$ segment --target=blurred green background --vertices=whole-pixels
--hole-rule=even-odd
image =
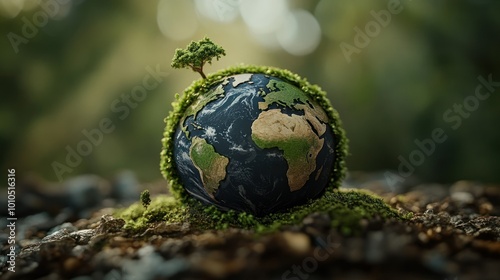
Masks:
[[[499,126],[500,86],[485,100],[474,103],[475,88],[479,85],[478,75],[500,82],[500,1],[489,0],[355,1],[316,0],[312,1],[256,0],[178,0],[140,1],[0,0],[0,87],[2,100],[0,104],[0,165],[3,169],[16,167],[18,176],[34,174],[51,181],[58,181],[54,168],[54,161],[66,166],[62,179],[84,173],[112,176],[123,169],[133,170],[142,182],[160,179],[159,156],[164,122],[174,97],[199,76],[192,71],[170,69],[170,61],[175,49],[207,35],[226,49],[227,56],[207,67],[207,73],[241,63],[267,65],[286,68],[321,86],[341,116],[350,141],[349,169],[368,171],[397,170],[401,155],[406,160],[417,147],[413,140],[429,138],[436,127],[443,129],[447,137],[414,171],[423,181],[451,182],[462,178],[499,183],[500,130]],[[68,148],[75,150],[87,139],[82,131],[96,131],[103,119],[109,119],[115,129],[102,137],[74,167],[67,165]],[[155,87],[142,95],[140,101],[127,99],[149,74],[148,69],[158,69],[162,72]],[[454,111],[454,104],[461,104],[468,101],[467,118]],[[442,117],[450,109],[453,122]]]

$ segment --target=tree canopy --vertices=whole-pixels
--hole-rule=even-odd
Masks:
[[[206,37],[201,40],[197,42],[193,41],[184,49],[178,48],[175,52],[171,65],[174,68],[189,68],[199,73],[205,80],[206,76],[203,71],[203,67],[205,63],[211,64],[213,58],[219,59],[220,57],[225,55],[225,50],[221,47],[212,42],[209,38]]]

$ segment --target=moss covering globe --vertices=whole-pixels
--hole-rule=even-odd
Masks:
[[[325,191],[338,187],[344,176],[344,159],[346,155],[346,141],[337,112],[332,108],[325,94],[319,87],[311,85],[305,80],[285,70],[268,67],[240,66],[216,73],[191,85],[173,105],[174,109],[166,120],[167,126],[164,134],[161,167],[163,173],[170,182],[174,193],[182,198],[190,195],[207,204],[214,205],[223,210],[243,211],[259,216],[281,211],[321,196]]]

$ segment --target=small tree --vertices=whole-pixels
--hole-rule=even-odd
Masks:
[[[210,65],[213,58],[217,58],[218,61],[220,57],[225,55],[225,51],[222,47],[217,45],[212,42],[209,38],[205,37],[205,38],[197,42],[192,42],[184,49],[176,49],[171,65],[174,68],[190,68],[194,71],[199,73],[204,80],[206,76],[203,72],[203,68],[204,64],[208,62]]]

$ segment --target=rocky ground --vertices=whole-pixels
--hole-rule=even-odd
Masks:
[[[63,186],[46,184],[34,179],[27,179],[17,185],[16,212],[16,248],[15,272],[8,271],[9,230],[0,232],[1,249],[0,262],[2,279],[182,279],[446,279],[500,279],[500,186],[461,181],[448,185],[434,184],[388,187],[380,174],[352,173],[345,185],[371,190],[395,208],[415,213],[410,221],[383,221],[377,218],[359,221],[364,231],[358,236],[344,236],[332,227],[328,215],[313,212],[296,226],[288,226],[275,233],[257,235],[250,230],[235,229],[202,231],[194,230],[189,223],[168,224],[156,223],[144,232],[134,234],[123,230],[124,220],[112,217],[113,209],[137,201],[141,189],[149,189],[153,195],[167,192],[163,181],[151,184],[139,184],[132,173],[126,171],[110,181],[91,175],[77,177],[65,182]],[[1,212],[2,230],[7,228],[6,212]],[[1,197],[0,205],[7,205],[6,198]]]

